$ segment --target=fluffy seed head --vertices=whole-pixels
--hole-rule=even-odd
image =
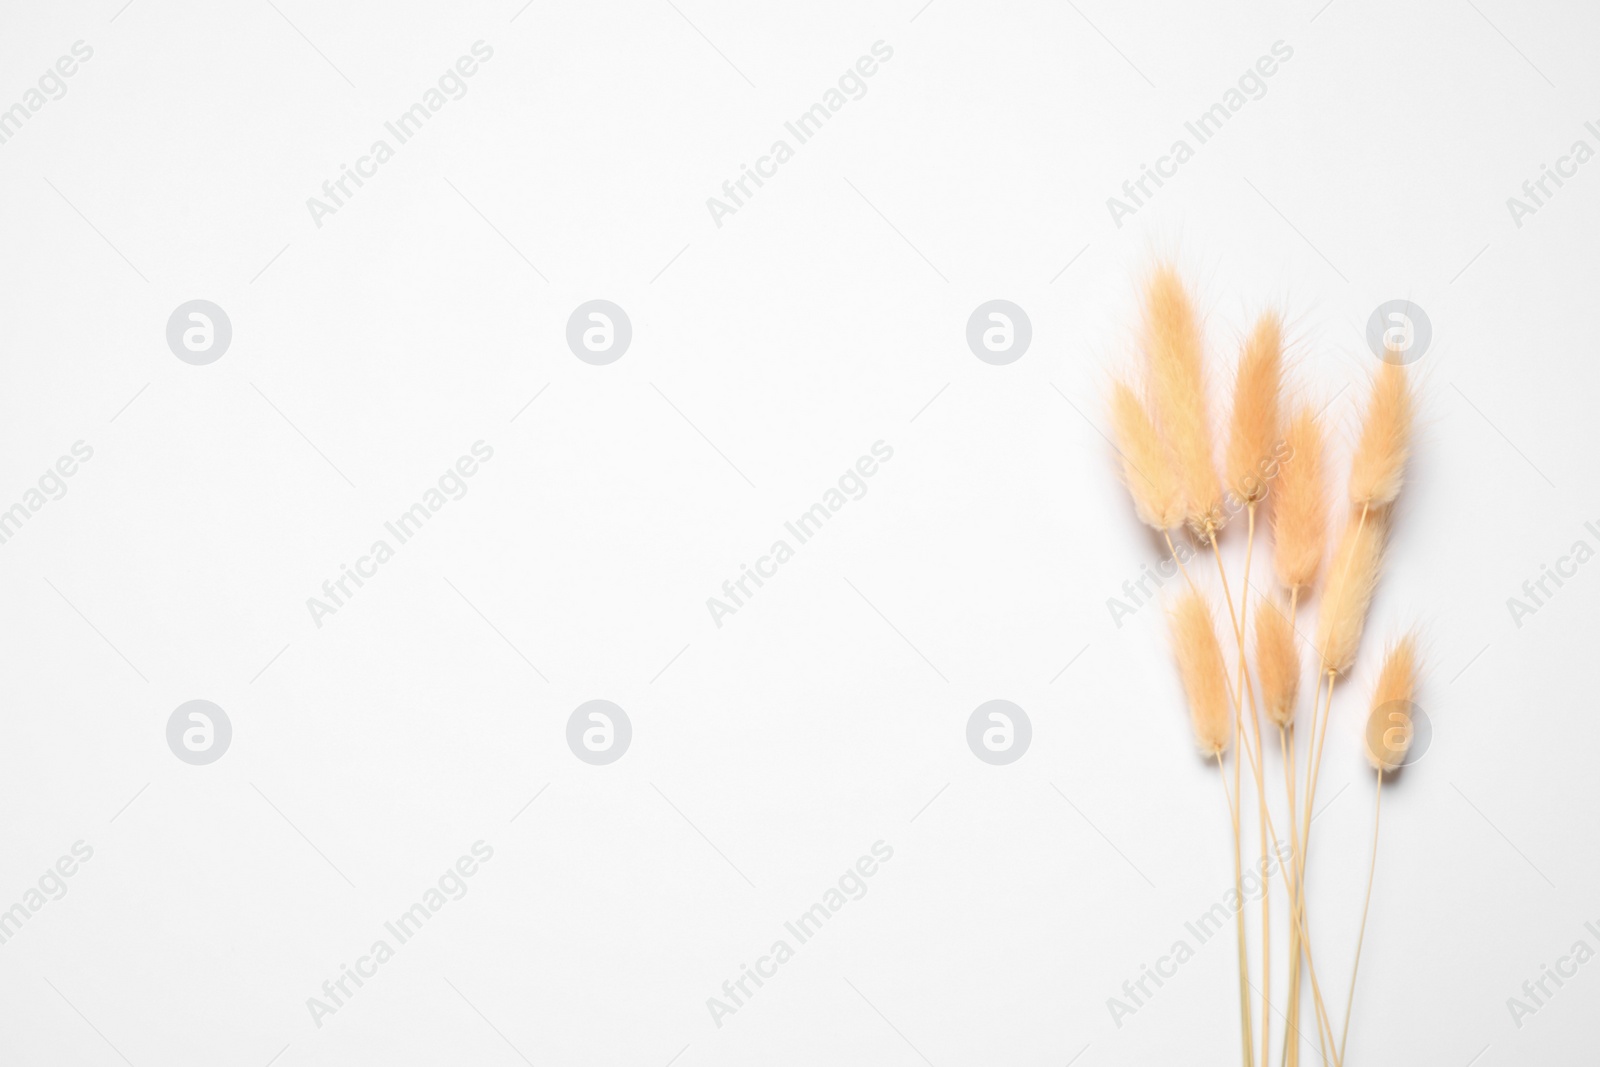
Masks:
[[[1323,467],[1323,434],[1318,415],[1309,407],[1300,407],[1290,421],[1285,438],[1285,455],[1280,464],[1272,515],[1275,572],[1280,583],[1287,589],[1308,589],[1315,582],[1326,548],[1328,529],[1328,506]]]
[[[1349,486],[1349,497],[1356,506],[1381,506],[1391,503],[1401,490],[1411,434],[1413,415],[1413,401],[1405,368],[1397,363],[1384,361],[1375,375],[1360,435],[1353,455]]]
[[[1369,762],[1379,771],[1394,771],[1402,764],[1413,737],[1412,714],[1418,667],[1415,635],[1408,634],[1393,645],[1388,652],[1373,691],[1366,731],[1366,746]]]
[[[1183,490],[1177,479],[1168,450],[1139,397],[1127,383],[1119,381],[1114,384],[1111,406],[1113,432],[1122,461],[1123,479],[1134,501],[1136,512],[1142,521],[1158,530],[1167,531],[1181,524],[1185,516]]]
[[[1316,645],[1323,670],[1343,674],[1354,662],[1366,616],[1381,568],[1385,515],[1380,509],[1351,515],[1331,562],[1319,614]]]
[[[1189,589],[1180,596],[1170,618],[1175,657],[1190,708],[1192,725],[1198,746],[1206,758],[1216,758],[1227,748],[1230,732],[1230,716],[1225,664],[1216,634],[1210,606],[1196,593]]]
[[[1148,363],[1151,391],[1160,431],[1172,450],[1180,483],[1183,487],[1187,520],[1201,538],[1206,540],[1221,522],[1221,486],[1216,470],[1207,408],[1201,327],[1190,297],[1174,268],[1164,264],[1154,270],[1145,294],[1143,345]]]
[[[1279,400],[1283,361],[1281,320],[1275,313],[1267,313],[1260,317],[1244,346],[1236,378],[1225,468],[1228,488],[1238,500],[1248,503],[1259,502],[1267,493],[1267,471],[1279,442]]]
[[[1300,674],[1300,661],[1296,650],[1292,622],[1271,598],[1264,597],[1255,621],[1257,667],[1266,715],[1271,722],[1286,728],[1292,724],[1296,707]]]

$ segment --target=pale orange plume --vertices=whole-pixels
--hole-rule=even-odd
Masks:
[[[1292,623],[1272,598],[1264,596],[1256,618],[1256,646],[1257,668],[1266,715],[1270,721],[1282,727],[1292,726],[1296,707],[1301,672]]]
[[[1316,645],[1323,671],[1344,673],[1354,661],[1368,610],[1381,568],[1385,515],[1382,510],[1371,510],[1364,515],[1352,513],[1329,567],[1328,580],[1319,611]]]
[[[1144,406],[1132,388],[1124,382],[1118,381],[1113,385],[1112,406],[1113,434],[1122,459],[1123,479],[1134,501],[1136,512],[1142,521],[1158,530],[1167,531],[1181,524],[1185,516],[1183,492],[1173,468],[1170,455]]]
[[[1353,456],[1349,484],[1349,497],[1356,506],[1383,506],[1393,501],[1401,490],[1409,448],[1413,417],[1413,401],[1405,369],[1397,363],[1384,361],[1374,377],[1370,396],[1361,431]]]
[[[1267,493],[1267,474],[1279,442],[1280,394],[1283,359],[1281,320],[1275,313],[1261,315],[1244,346],[1236,377],[1225,470],[1229,490],[1241,501],[1251,504],[1260,501]]]
[[[1147,287],[1144,320],[1144,349],[1148,361],[1151,391],[1160,430],[1172,450],[1180,483],[1183,487],[1187,519],[1202,540],[1208,540],[1221,521],[1221,486],[1216,470],[1207,407],[1201,327],[1189,295],[1174,268],[1164,264],[1156,268]]]
[[[1227,747],[1230,733],[1230,708],[1225,666],[1209,605],[1192,589],[1181,594],[1170,618],[1175,655],[1181,680],[1188,699],[1195,738],[1203,754],[1210,758],[1218,757]]]
[[[1389,649],[1372,694],[1366,732],[1366,745],[1369,762],[1379,771],[1394,771],[1402,764],[1411,741],[1413,732],[1412,715],[1418,668],[1415,635],[1407,634]]]
[[[1290,421],[1285,438],[1285,452],[1277,477],[1272,515],[1275,571],[1279,581],[1287,590],[1307,589],[1314,584],[1326,550],[1328,531],[1328,501],[1324,478],[1324,439],[1318,415],[1310,407],[1301,407]]]

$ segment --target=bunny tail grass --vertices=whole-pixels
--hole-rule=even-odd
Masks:
[[[1267,495],[1266,473],[1279,443],[1280,424],[1279,399],[1282,378],[1283,356],[1281,319],[1273,312],[1260,317],[1245,344],[1236,377],[1225,461],[1227,488],[1240,500],[1253,505]]]
[[[1361,431],[1353,455],[1348,490],[1352,505],[1363,507],[1378,507],[1391,503],[1400,493],[1410,445],[1413,417],[1413,399],[1405,370],[1400,364],[1386,360],[1375,375]]]
[[[1415,634],[1406,634],[1388,650],[1373,691],[1366,728],[1366,754],[1373,767],[1380,772],[1395,772],[1403,762],[1412,738],[1412,710],[1418,667],[1418,661]]]
[[[1272,513],[1272,525],[1275,544],[1274,567],[1279,582],[1292,593],[1308,589],[1314,584],[1325,553],[1328,533],[1328,500],[1324,483],[1323,434],[1318,416],[1310,407],[1301,407],[1290,420],[1285,437],[1285,456],[1280,464]]]
[[[1328,582],[1320,608],[1316,636],[1316,648],[1322,670],[1336,675],[1345,673],[1354,661],[1366,617],[1381,568],[1385,514],[1364,507],[1360,515],[1350,520],[1335,552],[1330,568]]]
[[[1269,721],[1285,729],[1292,725],[1298,696],[1301,666],[1295,643],[1292,623],[1279,606],[1269,597],[1263,596],[1255,621],[1257,671],[1262,694],[1264,711]]]
[[[1212,538],[1222,516],[1222,491],[1215,465],[1207,404],[1201,327],[1189,294],[1173,266],[1159,265],[1151,275],[1145,294],[1143,338],[1151,391],[1160,431],[1171,448],[1184,494],[1187,520],[1202,542]]]
[[[1122,475],[1141,521],[1160,531],[1167,531],[1181,525],[1185,517],[1184,493],[1175,472],[1169,452],[1148,412],[1133,388],[1124,381],[1116,381],[1113,387],[1111,411],[1114,438],[1122,461]]]
[[[1229,694],[1225,666],[1210,607],[1197,591],[1189,590],[1180,595],[1170,617],[1174,652],[1181,681],[1189,703],[1192,727],[1197,745],[1207,758],[1219,758],[1226,749],[1231,731]]]

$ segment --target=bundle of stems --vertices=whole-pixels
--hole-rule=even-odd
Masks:
[[[1397,353],[1391,351],[1372,376],[1347,479],[1348,514],[1329,560],[1330,518],[1325,429],[1319,409],[1286,400],[1283,325],[1277,313],[1264,313],[1245,336],[1237,363],[1220,469],[1209,403],[1205,334],[1191,294],[1172,265],[1152,268],[1143,290],[1139,373],[1112,384],[1110,414],[1122,475],[1140,520],[1159,532],[1183,576],[1183,590],[1169,606],[1173,651],[1200,754],[1218,767],[1231,832],[1235,886],[1241,1052],[1244,1067],[1270,1062],[1274,1014],[1286,1019],[1279,1062],[1287,1067],[1300,1063],[1305,979],[1309,979],[1317,1049],[1323,1062],[1342,1067],[1374,874],[1382,783],[1403,765],[1411,738],[1411,710],[1418,669],[1416,639],[1408,634],[1392,644],[1379,674],[1364,735],[1377,786],[1366,897],[1338,1039],[1315,963],[1306,888],[1313,813],[1335,687],[1356,662],[1410,448],[1415,397]],[[1255,984],[1245,913],[1243,869],[1246,764],[1255,803],[1256,842],[1265,872],[1269,855],[1289,857],[1277,865],[1287,909],[1286,998],[1281,1010],[1272,1003],[1271,885],[1264,885],[1261,897],[1259,987]],[[1184,563],[1210,550],[1235,652],[1230,665],[1216,627],[1213,600]],[[1225,525],[1242,511],[1245,519],[1243,574],[1232,586],[1218,545]],[[1263,721],[1276,732],[1283,775],[1283,803],[1276,821],[1268,797]],[[1251,581],[1261,520],[1270,511],[1272,581],[1263,590]],[[1316,687],[1303,739],[1297,738],[1304,664],[1314,658]],[[1315,635],[1303,651],[1296,619],[1312,597],[1318,597]],[[1179,552],[1175,530],[1200,546]]]

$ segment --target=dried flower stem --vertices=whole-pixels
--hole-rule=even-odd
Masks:
[[[1247,1067],[1253,1067],[1254,1057],[1248,961],[1243,907],[1236,912],[1237,923],[1238,961],[1243,1064]],[[1235,771],[1235,793],[1229,793],[1220,751],[1215,756],[1219,769],[1219,776],[1229,809],[1231,822],[1234,864],[1235,890],[1242,900],[1243,890],[1241,852],[1240,811],[1235,801],[1238,776],[1237,770],[1239,758],[1237,748],[1234,755]]]
[[[1355,989],[1375,872],[1381,813],[1381,801],[1384,772],[1380,767],[1377,772],[1372,845],[1368,878],[1346,1006],[1345,1019],[1335,1060],[1335,1066],[1342,1065],[1347,1039]]]

